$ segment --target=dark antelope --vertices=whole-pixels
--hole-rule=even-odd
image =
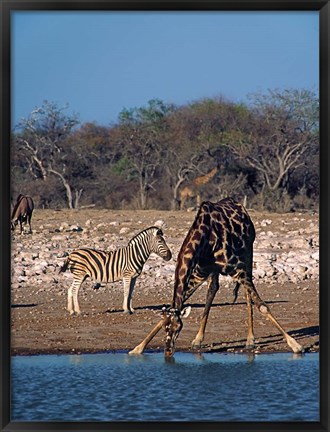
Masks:
[[[247,303],[248,317],[248,330],[246,348],[254,348],[253,318],[252,301],[261,314],[268,318],[283,335],[292,351],[296,353],[304,352],[302,346],[284,330],[257,292],[252,280],[253,252],[253,244],[255,237],[255,232],[253,224],[245,208],[230,198],[226,198],[216,203],[208,202],[203,202],[179,252],[175,274],[174,294],[171,308],[163,308],[162,319],[152,330],[142,342],[132,350],[129,354],[141,354],[147,345],[162,327],[165,331],[165,356],[171,357],[175,350],[175,342],[183,326],[182,319],[190,314],[190,307],[183,308],[184,303],[204,281],[208,280],[208,287],[205,306],[199,330],[192,344],[193,348],[199,348],[204,338],[205,329],[210,309],[215,295],[219,288],[219,275],[229,275],[237,282],[234,290],[235,300],[240,286],[244,288]]]
[[[32,233],[31,222],[32,215],[34,208],[34,204],[32,198],[29,196],[25,196],[20,194],[17,198],[17,200],[14,206],[11,217],[11,228],[13,231],[19,222],[20,224],[20,232],[22,235],[23,229],[23,221],[25,224],[29,224],[29,232]]]
[[[118,249],[110,252],[97,251],[92,249],[81,249],[74,251],[70,254],[59,272],[63,272],[68,269],[73,273],[74,279],[68,291],[68,311],[72,314],[80,314],[80,310],[78,300],[78,292],[81,285],[88,276],[97,283],[97,287],[102,282],[112,282],[123,279],[124,287],[124,297],[123,308],[125,313],[133,313],[134,311],[131,304],[133,291],[137,277],[141,274],[144,265],[151,253],[155,253],[166,261],[170,260],[172,255],[164,239],[162,230],[158,227],[154,226],[143,230],[130,240],[127,246]]]

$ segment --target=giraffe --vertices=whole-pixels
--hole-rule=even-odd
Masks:
[[[208,281],[208,286],[205,305],[198,332],[192,343],[192,348],[200,348],[203,340],[210,309],[214,298],[219,288],[219,275],[229,275],[237,282],[234,291],[234,303],[240,287],[244,288],[247,303],[248,319],[248,330],[246,342],[246,349],[253,349],[255,344],[253,329],[253,313],[252,304],[254,304],[261,314],[270,320],[283,335],[288,345],[294,353],[303,353],[303,347],[283,329],[266,304],[260,297],[252,280],[253,254],[253,244],[255,237],[255,231],[253,223],[244,207],[230,198],[225,198],[216,203],[206,201],[202,203],[191,227],[180,249],[176,266],[173,298],[171,306],[162,310],[162,318],[142,342],[133,349],[129,354],[141,354],[147,345],[162,327],[165,331],[165,357],[172,357],[175,350],[175,342],[183,326],[182,319],[188,316],[191,310],[191,306],[183,307],[186,301],[204,281]]]
[[[204,175],[194,178],[191,183],[185,186],[181,189],[179,193],[180,197],[180,210],[184,209],[184,206],[188,198],[196,198],[197,206],[200,206],[201,202],[200,191],[200,187],[208,183],[214,177],[218,170],[218,167],[214,167],[211,171]]]

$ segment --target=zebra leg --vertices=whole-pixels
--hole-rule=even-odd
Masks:
[[[123,305],[124,313],[128,313],[131,314],[135,311],[134,310],[131,306],[131,300],[132,294],[134,287],[136,278],[133,279],[129,276],[124,276],[123,280],[124,286],[124,298]]]
[[[74,281],[69,288],[68,291],[68,296],[67,309],[71,316],[74,312],[73,303],[73,296],[72,292],[73,286]]]
[[[78,301],[78,295],[79,289],[83,281],[75,279],[70,287],[68,291],[68,310],[72,316],[75,312],[78,316],[81,313]]]
[[[79,289],[81,285],[82,282],[78,281],[76,282],[78,283],[74,284],[72,292],[73,296],[73,298],[74,310],[77,315],[81,315],[79,314],[81,313],[78,301],[78,295]]]
[[[131,313],[134,313],[134,310],[132,306],[132,298],[135,285],[136,282],[136,278],[132,278],[134,279],[131,279],[129,292],[128,299],[128,306]]]

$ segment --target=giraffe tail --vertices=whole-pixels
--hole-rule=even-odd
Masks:
[[[240,283],[238,282],[236,282],[236,284],[233,290],[233,295],[234,297],[233,304],[235,303],[237,299],[238,293],[240,287]]]

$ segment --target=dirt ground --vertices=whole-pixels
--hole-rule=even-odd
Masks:
[[[66,298],[69,279],[58,272],[65,247],[69,253],[74,248],[84,245],[90,247],[93,240],[104,241],[104,249],[107,248],[107,235],[118,236],[119,241],[126,242],[131,238],[130,229],[136,232],[153,224],[158,220],[164,220],[168,226],[164,230],[166,240],[174,253],[170,263],[175,266],[177,253],[194,218],[195,212],[119,211],[86,209],[78,211],[67,211],[35,210],[32,220],[33,234],[20,236],[17,231],[13,236],[12,248],[19,242],[29,248],[44,241],[48,255],[52,253],[52,247],[59,258],[54,265],[53,272],[43,283],[34,284],[28,281],[12,285],[11,332],[11,348],[14,355],[49,353],[89,353],[131,349],[139,343],[159,320],[162,307],[171,303],[173,292],[173,274],[161,273],[153,274],[151,266],[147,271],[148,275],[141,275],[137,280],[133,300],[134,314],[128,315],[122,312],[123,293],[122,282],[110,283],[94,291],[93,284],[89,279],[84,283],[79,293],[79,301],[82,312],[81,316],[70,316],[66,309]],[[256,287],[262,299],[267,302],[272,312],[287,331],[302,344],[306,352],[319,350],[319,284],[317,279],[307,279],[297,282],[271,283],[267,280],[256,281]],[[220,287],[211,310],[201,352],[244,352],[247,329],[247,310],[244,295],[240,292],[236,303],[232,304],[234,283],[222,283],[220,277]],[[256,342],[255,352],[290,351],[276,328],[254,308],[254,326]],[[186,303],[192,305],[192,312],[185,322],[177,343],[177,350],[190,351],[191,342],[197,333],[207,291],[203,284]],[[284,219],[291,222],[290,229],[302,229],[305,220],[308,225],[312,219],[317,225],[319,215],[298,218],[296,214],[282,215],[251,212],[252,221],[261,221],[266,218],[272,221],[271,227],[275,235]],[[55,244],[53,239],[63,223],[80,225],[84,230],[67,232],[65,244]],[[147,348],[153,350],[162,350],[164,334],[161,330]],[[161,267],[166,264],[157,256],[151,260]],[[124,226],[129,231],[118,235]],[[17,264],[17,259],[12,263],[13,269]]]

